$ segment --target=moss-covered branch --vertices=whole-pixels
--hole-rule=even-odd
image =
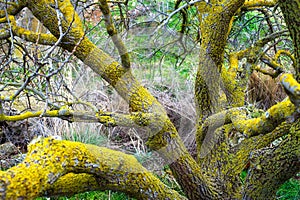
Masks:
[[[275,55],[274,58],[275,61],[278,61],[279,57],[282,55],[288,56],[291,60],[293,62],[293,66],[296,67],[296,64],[297,62],[294,56],[290,51],[281,49],[282,50],[278,50]]]
[[[238,119],[247,119],[243,114],[245,109],[239,108],[235,108],[213,115],[206,119],[201,129],[203,134],[202,137],[201,145],[198,149],[199,154],[198,161],[201,166],[202,173],[205,175],[208,180],[212,180],[219,179],[215,186],[221,191],[226,191],[218,198],[229,198],[240,199],[242,198],[241,193],[237,192],[242,190],[242,183],[240,179],[240,174],[249,162],[249,157],[252,153],[254,149],[260,149],[270,145],[275,140],[287,134],[292,126],[292,124],[285,122],[279,125],[271,132],[249,138],[242,135],[242,132],[237,131],[235,127],[230,122]],[[240,113],[240,116],[232,116],[233,112]],[[272,195],[275,191],[269,191]],[[282,160],[283,164],[286,161]],[[265,187],[269,187],[267,184]],[[232,196],[234,194],[237,196]]]
[[[232,117],[232,121],[236,129],[241,132],[250,137],[261,134],[267,133],[275,129],[279,124],[288,119],[296,110],[296,109],[295,105],[288,100],[285,100],[273,106],[264,113],[261,117],[249,119],[243,119],[241,115],[238,113],[239,114],[232,113],[233,119]]]
[[[207,180],[221,179],[215,186],[220,190],[229,192],[222,194],[222,198],[234,194],[241,189],[242,185],[239,178],[241,172],[249,162],[249,157],[252,153],[254,149],[260,149],[270,145],[275,140],[285,135],[290,132],[292,127],[296,124],[295,120],[298,120],[299,114],[296,109],[297,108],[290,100],[285,100],[266,111],[261,117],[248,119],[244,108],[232,108],[210,116],[204,122],[197,130],[198,158],[198,162],[202,167],[203,173]],[[290,93],[298,98],[299,83],[289,74],[284,74],[280,80]],[[266,190],[266,197],[268,192],[273,195],[275,190]],[[267,182],[265,187],[273,187],[272,183]],[[285,159],[282,159],[282,164],[286,165]],[[266,176],[266,180],[272,179],[272,177]],[[225,180],[231,180],[229,185]],[[243,198],[238,195],[233,198]],[[256,198],[260,197],[258,192]],[[265,159],[262,155],[260,159]],[[291,177],[291,173],[289,175],[285,177]],[[221,184],[222,180],[226,183]],[[250,184],[256,184],[254,182]],[[289,124],[294,122],[294,124]]]
[[[244,2],[240,0],[225,0],[221,1],[210,1],[210,5],[203,1],[198,3],[197,6],[199,12],[200,28],[202,39],[200,49],[199,65],[196,78],[195,87],[195,94],[197,110],[201,121],[211,114],[219,111],[224,106],[220,101],[220,89],[226,90],[227,85],[222,79],[221,72],[223,67],[224,55],[224,51],[227,40],[232,24],[233,17],[236,12]],[[233,100],[227,94],[229,105]]]
[[[290,127],[291,129],[292,124],[284,122],[278,126],[271,132],[264,135],[259,135],[246,139],[243,140],[235,147],[233,149],[234,156],[231,157],[233,163],[239,163],[234,165],[237,171],[242,171],[249,162],[249,157],[253,150],[255,149],[259,149],[264,148],[268,146],[274,141],[279,138],[289,133]]]
[[[249,162],[249,157],[252,153],[254,149],[260,149],[270,145],[275,140],[287,134],[292,126],[292,124],[285,122],[279,125],[272,131],[263,135],[253,136],[250,138],[243,136],[241,132],[237,131],[231,122],[238,119],[246,119],[245,113],[243,108],[234,108],[211,116],[205,120],[201,129],[203,134],[202,137],[201,145],[198,149],[199,157],[198,161],[201,166],[202,173],[207,176],[208,181],[217,179],[220,180],[216,183],[216,187],[219,187],[219,190],[225,191],[220,198],[233,198],[232,194],[236,194],[235,199],[242,199],[241,193],[237,192],[242,189],[242,184],[240,180],[240,174]],[[232,113],[240,113],[239,117],[232,115]],[[270,194],[274,194],[274,191],[269,191]],[[229,183],[224,180],[230,180]]]
[[[250,169],[247,177],[245,182],[244,199],[255,199],[260,198],[264,199],[275,198],[269,195],[271,194],[275,195],[277,189],[286,181],[291,177],[298,173],[300,169],[300,159],[299,161],[300,153],[299,145],[300,141],[300,123],[299,118],[295,123],[293,123],[291,127],[287,132],[290,134],[279,145],[273,148],[267,148],[253,152],[250,157],[251,163]]]
[[[9,115],[1,114],[0,117],[0,121],[18,121],[31,118],[38,117],[56,117],[65,119],[72,119],[69,117],[74,115],[73,111],[71,111],[68,109],[64,107],[63,107],[59,110],[46,110],[32,111],[28,111],[24,113],[16,115]],[[71,121],[73,120],[69,120]]]
[[[208,117],[199,127],[197,131],[196,136],[198,154],[200,157],[204,157],[208,152],[208,150],[211,150],[213,144],[217,138],[215,137],[217,137],[214,133],[216,130],[226,124],[231,123],[231,114],[233,111],[238,112],[242,111],[243,109],[238,108],[234,108],[232,109],[226,110],[215,114]],[[203,142],[205,138],[206,138],[206,142]]]
[[[14,16],[10,15],[8,20],[6,17],[0,18],[0,23],[9,23],[9,25],[14,35],[19,37],[27,41],[34,43],[46,45],[54,45],[57,40],[57,38],[51,34],[39,33],[34,32],[23,28],[17,25],[15,20]],[[6,30],[2,30],[3,34],[2,38],[7,38],[11,36],[9,33],[10,33],[8,29],[4,29]]]
[[[71,109],[66,106],[62,106],[60,109],[54,110],[55,109],[49,110],[27,111],[23,113],[15,115],[9,115],[3,114],[5,113],[0,114],[0,121],[18,121],[38,117],[55,117],[60,118],[66,120],[70,122],[76,122],[97,123],[101,123],[108,127],[120,126],[127,127],[144,128],[148,129],[148,131],[152,133],[156,133],[162,130],[166,119],[162,119],[160,114],[150,113],[133,112],[129,114],[123,114],[108,112],[99,111],[99,112],[76,111]]]
[[[291,74],[283,74],[281,77],[281,82],[285,90],[289,96],[289,100],[285,100],[273,106],[266,111],[262,116],[258,118],[248,119],[243,119],[242,115],[238,112],[239,113],[232,113],[232,121],[237,130],[245,134],[249,137],[261,134],[267,133],[275,129],[281,123],[289,118],[293,121],[295,117],[294,113],[297,113],[297,108],[300,103],[300,84],[295,80]]]
[[[294,78],[292,74],[285,74],[281,76],[280,80],[285,90],[288,95],[291,102],[297,107],[299,107],[300,105],[300,85]]]
[[[49,190],[55,191],[59,194],[68,191],[71,193],[78,190],[69,191],[79,187],[79,191],[104,187],[104,189],[110,189],[125,192],[134,197],[140,199],[163,199],[167,198],[174,199],[186,199],[175,191],[167,187],[157,178],[153,174],[149,172],[132,156],[105,148],[74,142],[56,140],[52,138],[42,138],[35,141],[29,145],[27,156],[22,163],[4,172],[0,171],[0,187],[1,185],[0,195],[1,199],[32,199],[39,196],[43,196]],[[75,180],[82,180],[78,182],[73,182],[72,178],[77,176],[76,174],[63,176],[72,172],[80,175]],[[64,182],[64,186],[59,181],[56,185],[52,185],[61,178]],[[81,175],[81,173],[85,173],[88,175]],[[55,186],[60,186],[60,188],[55,188]],[[67,185],[73,185],[71,188]]]
[[[279,0],[246,0],[242,8],[246,8],[247,9],[255,7],[255,8],[259,7],[266,6],[270,7],[275,6],[278,1]]]

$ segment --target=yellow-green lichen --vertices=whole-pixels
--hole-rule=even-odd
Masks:
[[[73,114],[73,111],[72,111],[66,107],[63,106],[60,110],[47,110],[31,111],[27,111],[23,113],[16,115],[8,116],[10,115],[1,114],[0,117],[0,121],[18,121],[30,118],[43,116],[48,117],[67,117]]]
[[[5,172],[0,172],[0,182],[5,190],[0,190],[0,196],[6,199],[32,199],[38,196],[43,196],[47,191],[51,191],[55,194],[67,194],[67,192],[74,193],[70,188],[79,188],[78,192],[85,190],[98,189],[96,188],[118,190],[129,193],[138,198],[149,198],[156,194],[158,198],[162,198],[171,197],[169,198],[183,199],[178,193],[168,188],[153,175],[138,163],[137,159],[132,156],[119,152],[108,149],[86,144],[61,140],[56,140],[52,137],[48,138],[39,138],[32,142],[28,147],[28,154],[22,163],[12,168]],[[75,185],[72,187],[63,187],[62,180]],[[77,173],[86,173],[88,174],[78,176],[73,174],[65,175],[72,172]],[[91,182],[92,186],[88,186],[89,182]],[[78,183],[84,184],[81,187]],[[76,180],[79,182],[71,182]],[[63,188],[55,188],[59,186]]]
[[[294,79],[292,74],[283,74],[280,79],[280,80],[283,85],[287,90],[295,95],[300,95],[300,84]]]
[[[285,100],[273,106],[264,113],[261,117],[250,119],[240,119],[242,120],[237,119],[233,122],[236,128],[241,132],[249,136],[251,136],[270,132],[271,131],[276,128],[276,126],[283,122],[285,120],[294,113],[296,109],[294,105],[289,100]]]
[[[292,103],[296,105],[294,106],[300,106],[300,84],[294,79],[292,74],[283,74],[280,79],[281,82]]]

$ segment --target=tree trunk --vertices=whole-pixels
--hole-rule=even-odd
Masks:
[[[279,0],[279,5],[283,13],[285,20],[286,23],[290,33],[293,40],[296,63],[294,63],[296,78],[297,81],[300,82],[300,34],[299,36],[300,28],[300,1],[298,0]]]

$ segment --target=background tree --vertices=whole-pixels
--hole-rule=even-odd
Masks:
[[[132,156],[113,150],[102,147],[56,139],[52,137],[35,139],[28,147],[28,153],[22,163],[5,171],[0,171],[0,196],[4,199],[29,199],[41,196],[55,196],[93,190],[118,190],[140,199],[245,199],[268,198],[275,195],[277,188],[285,181],[299,172],[299,80],[299,1],[248,1],[230,0],[205,2],[201,1],[175,1],[173,12],[163,12],[158,23],[152,20],[146,26],[155,27],[151,29],[152,35],[159,34],[169,24],[174,23],[180,34],[171,36],[176,38],[150,51],[152,56],[165,47],[174,47],[173,44],[179,44],[176,64],[183,63],[192,51],[187,44],[199,44],[199,62],[195,83],[195,97],[197,114],[196,135],[197,148],[196,159],[191,155],[163,106],[158,101],[134,76],[128,52],[113,22],[119,22],[119,31],[134,32],[135,18],[141,16],[141,12],[148,12],[152,14],[157,7],[145,6],[130,10],[130,1],[108,3],[104,0],[96,1],[95,5],[101,10],[106,30],[119,57],[115,59],[103,50],[107,47],[90,40],[87,34],[100,26],[89,27],[86,23],[86,8],[93,5],[78,1],[38,0],[2,2],[1,21],[2,56],[1,61],[1,122],[5,123],[36,117],[57,117],[70,121],[98,122],[110,127],[115,126],[136,127],[139,137],[144,138],[149,149],[158,153],[169,166],[176,180],[182,188],[184,195],[168,187],[144,167]],[[99,105],[83,100],[75,94],[65,78],[66,73],[72,73],[82,67],[77,64],[79,60],[103,78],[129,105],[126,113],[109,112]],[[289,97],[254,116],[245,102],[247,82],[254,69],[275,78],[281,75],[280,81]],[[35,20],[31,21],[30,30],[19,25],[24,17],[24,12],[31,11]],[[251,26],[257,33],[255,38],[251,33],[242,47],[239,43],[245,27]],[[118,6],[118,15],[112,14],[110,6]],[[247,177],[241,180],[240,174],[247,169]],[[19,111],[12,112],[12,107],[17,105]],[[193,21],[197,15],[199,23],[195,25]],[[252,23],[251,19],[260,19],[259,23]],[[288,32],[293,40],[289,45]],[[279,9],[281,8],[286,24],[285,24]],[[294,48],[291,53],[284,48]],[[179,21],[175,16],[181,16]],[[287,25],[288,31],[283,28]]]

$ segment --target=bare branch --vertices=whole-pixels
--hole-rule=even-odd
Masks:
[[[26,8],[26,2],[22,1],[19,1],[18,3],[3,1],[0,2],[0,3],[4,3],[7,7],[6,10],[0,10],[0,18],[2,18],[6,16],[6,14],[11,15],[15,15],[21,11],[25,6]]]
[[[163,27],[167,24],[172,17],[180,11],[186,8],[186,7],[194,5],[196,3],[204,1],[205,0],[193,0],[195,1],[190,1],[182,6],[176,9],[171,13],[168,16],[164,21],[164,22],[159,25],[155,30],[153,33],[153,34],[160,30]]]
[[[112,39],[112,40],[114,44],[117,48],[120,56],[122,65],[126,68],[130,68],[130,59],[128,51],[122,40],[119,35],[116,28],[115,28],[111,14],[109,7],[106,0],[99,0],[99,6],[103,14],[104,20],[105,18],[105,23],[107,32]]]

